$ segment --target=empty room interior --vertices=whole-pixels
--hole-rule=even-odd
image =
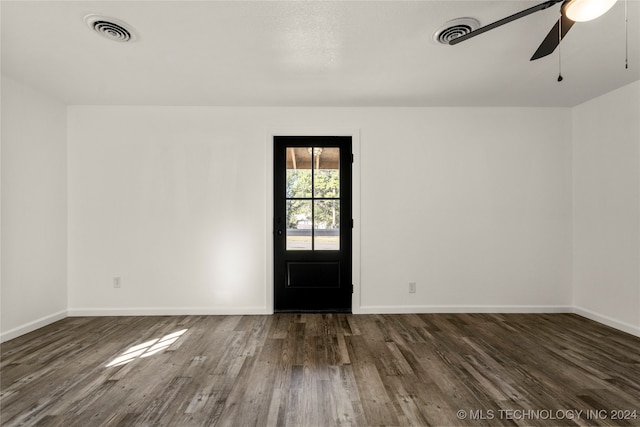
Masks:
[[[0,1],[1,39],[1,206],[0,425],[55,426],[265,426],[640,425],[640,0],[222,1]]]

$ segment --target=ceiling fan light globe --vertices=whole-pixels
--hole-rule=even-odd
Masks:
[[[569,0],[562,9],[566,17],[575,22],[586,22],[597,18],[607,12],[616,2],[616,0]]]

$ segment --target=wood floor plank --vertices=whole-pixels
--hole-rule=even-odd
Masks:
[[[0,426],[18,426],[270,426],[640,426],[640,339],[572,314],[423,314],[389,315],[306,314],[262,316],[177,316],[68,318],[2,344],[0,363]],[[558,419],[547,415],[582,410],[582,417]],[[611,414],[628,416],[623,419],[613,419]]]

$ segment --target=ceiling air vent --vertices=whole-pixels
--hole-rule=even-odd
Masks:
[[[443,44],[449,44],[450,41],[456,38],[467,34],[480,27],[479,21],[473,18],[457,18],[446,23],[442,26],[434,33],[433,38],[436,42]]]
[[[131,27],[123,21],[113,18],[95,14],[92,14],[85,16],[84,21],[89,27],[91,29],[101,36],[113,41],[122,42],[130,42],[136,39],[135,33]]]

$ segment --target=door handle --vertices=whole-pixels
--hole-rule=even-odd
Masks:
[[[277,229],[277,233],[280,237],[283,233],[283,231],[279,229],[278,231]]]

